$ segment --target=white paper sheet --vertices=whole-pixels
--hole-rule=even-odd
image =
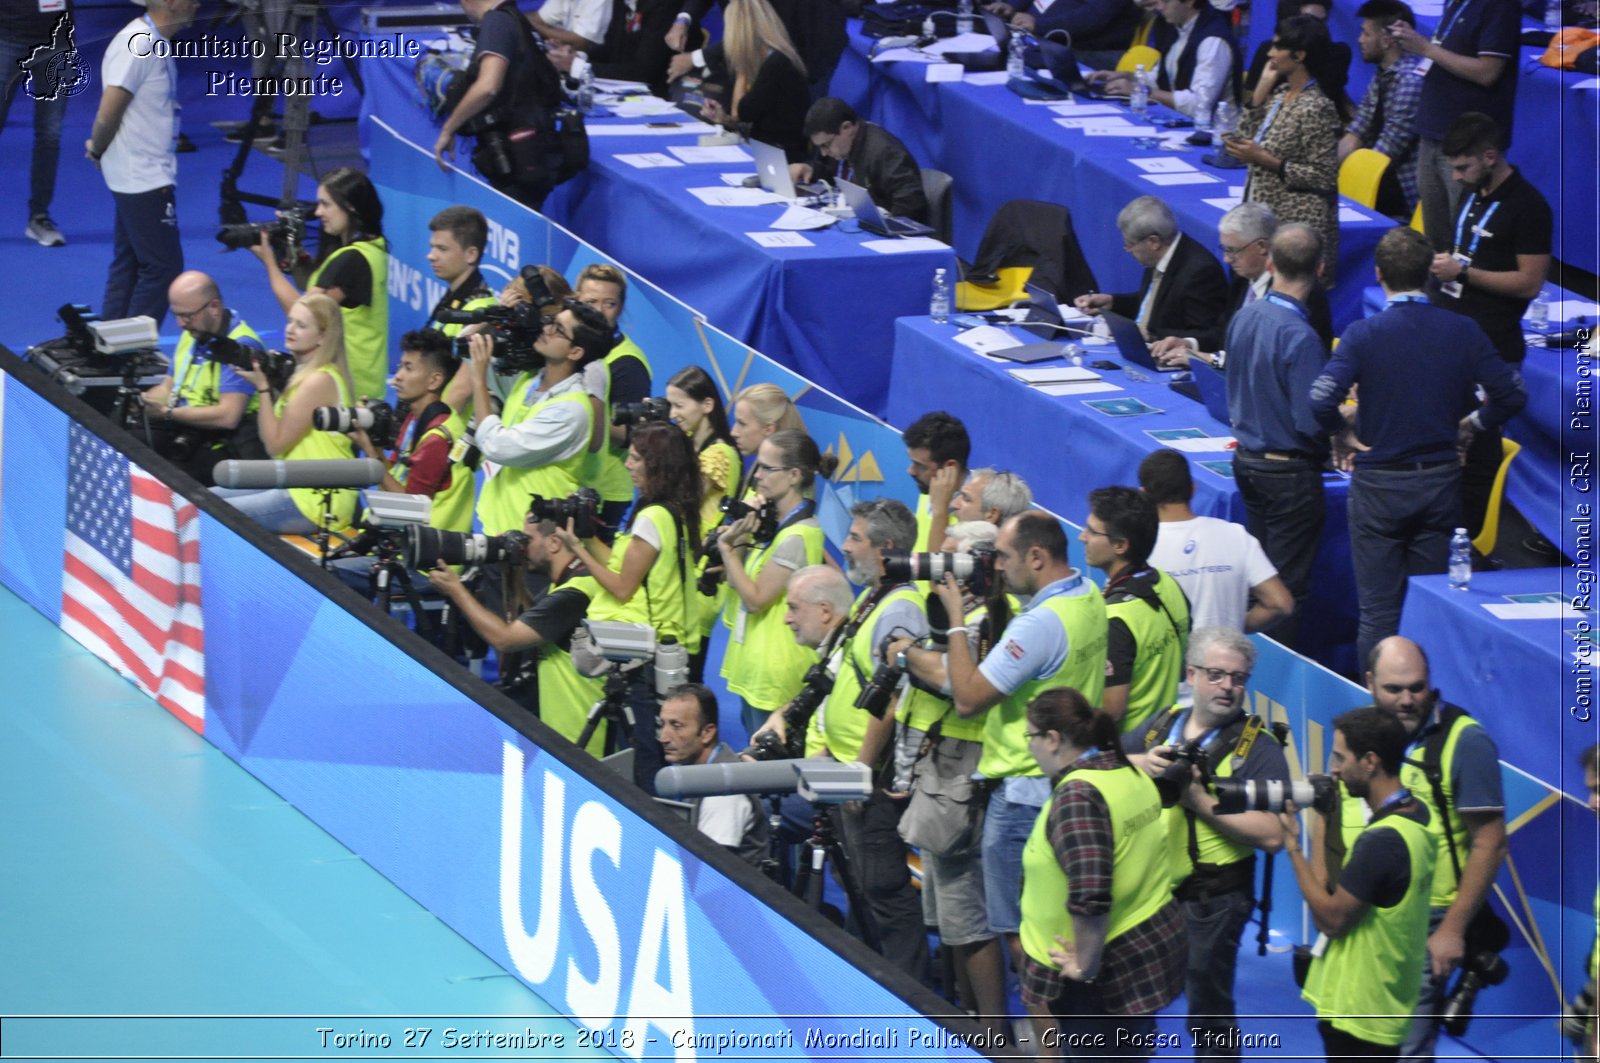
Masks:
[[[872,57],[871,62],[876,63],[900,62],[927,63],[936,63],[941,61],[937,55],[924,51],[903,47],[887,49]]]
[[[927,66],[926,71],[926,81],[929,83],[958,82],[962,81],[966,71],[959,63],[934,63]]]
[[[748,207],[785,202],[782,198],[763,189],[755,188],[731,188],[724,186],[690,188],[688,191],[703,203],[709,206]]]
[[[1004,329],[988,325],[983,325],[959,333],[955,338],[956,342],[980,354],[992,351],[1002,350],[1023,345],[1023,341]]]
[[[1159,173],[1147,173],[1141,175],[1142,179],[1150,183],[1160,186],[1169,186],[1220,183],[1218,179],[1202,172],[1192,170],[1185,172]]]
[[[654,96],[643,96],[624,99],[614,104],[612,108],[619,117],[634,118],[668,114],[683,115],[682,111],[673,102]]]
[[[1071,117],[1086,117],[1106,115],[1116,115],[1120,116],[1127,113],[1124,109],[1108,104],[1080,104],[1073,102],[1062,101],[1051,103],[1050,107],[1053,112],[1059,115]]]
[[[1582,611],[1575,609],[1570,603],[1556,602],[1501,602],[1499,603],[1485,603],[1482,607],[1499,619],[1506,620],[1576,619],[1585,615]]]
[[[742,187],[745,181],[754,175],[742,172],[740,173],[724,173],[720,175],[720,179],[727,185],[731,187]]]
[[[1365,222],[1374,220],[1372,215],[1346,204],[1340,204],[1338,218],[1338,222]]]
[[[587,125],[589,136],[674,136],[699,135],[711,128],[704,123],[689,121],[686,117],[684,121],[651,125],[641,124],[615,124],[604,122],[592,122]]]
[[[1103,381],[1085,381],[1064,383],[1039,385],[1033,389],[1045,394],[1055,396],[1078,396],[1104,392],[1115,392],[1124,390],[1121,386]]]
[[[596,77],[594,83],[597,92],[620,94],[649,94],[649,87],[641,82]]]
[[[837,219],[826,213],[798,205],[791,205],[769,227],[775,230],[814,230],[836,225]]]
[[[746,232],[747,236],[760,245],[767,247],[806,247],[815,246],[813,241],[798,232],[780,231],[763,231],[759,232]]]
[[[862,246],[879,253],[892,254],[950,250],[947,245],[932,237],[920,236],[897,239],[893,238],[865,241]]]
[[[1595,90],[1600,89],[1600,77],[1593,77],[1573,84],[1570,88],[1574,90]]]
[[[1055,123],[1064,128],[1081,130],[1087,133],[1097,129],[1109,129],[1132,128],[1133,124],[1125,118],[1117,115],[1097,115],[1082,117],[1075,116],[1054,118]]]
[[[700,146],[675,146],[667,149],[675,156],[685,163],[754,163],[753,157],[742,147],[737,145],[723,145],[706,147]]]
[[[1124,127],[1106,126],[1095,126],[1081,129],[1085,135],[1093,137],[1118,137],[1122,138],[1145,137],[1155,138],[1159,133],[1155,126],[1145,126],[1129,125]]]
[[[993,51],[997,49],[994,38],[986,33],[969,32],[938,40],[924,49],[931,53],[941,55],[953,52],[968,52]]]
[[[1237,202],[1242,201],[1246,186],[1242,185],[1229,185],[1227,194]]]
[[[1236,446],[1237,440],[1230,436],[1220,436],[1218,437],[1190,438],[1166,440],[1161,441],[1163,445],[1186,453],[1214,453],[1225,452]]]
[[[1058,367],[1022,368],[1008,370],[1009,375],[1025,384],[1038,385],[1060,383],[1094,381],[1101,379],[1100,375],[1092,370],[1074,366],[1062,366]]]
[[[668,155],[660,153],[636,153],[632,154],[615,154],[613,158],[636,168],[644,169],[657,168],[680,167],[684,164]]]
[[[1190,172],[1195,172],[1196,168],[1185,160],[1171,157],[1132,158],[1128,161],[1144,172],[1151,174],[1164,174]]]
[[[963,80],[966,84],[978,86],[1001,86],[1006,84],[1009,79],[1008,74],[1003,70],[996,71],[979,71],[966,74]]]
[[[1215,197],[1204,199],[1203,202],[1221,211],[1225,212],[1232,209],[1240,204],[1240,200],[1236,198]]]

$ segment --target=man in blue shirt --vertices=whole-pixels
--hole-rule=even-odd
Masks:
[[[1351,325],[1329,364],[1312,386],[1312,409],[1319,424],[1333,435],[1337,465],[1353,470],[1348,503],[1351,544],[1360,610],[1357,653],[1363,659],[1380,640],[1396,633],[1409,575],[1445,572],[1452,529],[1460,522],[1461,467],[1456,450],[1478,431],[1493,430],[1521,410],[1527,398],[1518,372],[1500,358],[1484,332],[1470,319],[1430,305],[1423,290],[1434,253],[1425,236],[1404,226],[1385,233],[1376,250],[1376,273],[1388,299],[1384,312]],[[1358,385],[1360,407],[1341,404],[1353,385]],[[1481,385],[1489,401],[1479,407],[1473,387]]]
[[[1232,464],[1246,512],[1246,528],[1260,543],[1297,602],[1307,601],[1311,571],[1324,521],[1322,466],[1328,451],[1327,437],[1314,418],[1310,405],[1311,386],[1325,365],[1324,347],[1309,321],[1305,300],[1317,282],[1322,243],[1312,228],[1298,223],[1281,226],[1272,237],[1269,267],[1274,277],[1266,296],[1242,308],[1234,317],[1226,333],[1228,409],[1238,444]],[[1292,640],[1292,617],[1269,632],[1281,641]]]

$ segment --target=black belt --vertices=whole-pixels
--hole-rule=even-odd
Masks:
[[[1258,460],[1287,461],[1299,460],[1320,462],[1321,458],[1317,455],[1306,452],[1294,450],[1282,451],[1252,451],[1241,448],[1236,448],[1235,453],[1244,457]]]
[[[1455,458],[1428,461],[1384,463],[1380,464],[1357,464],[1357,471],[1376,471],[1415,472],[1459,464]]]

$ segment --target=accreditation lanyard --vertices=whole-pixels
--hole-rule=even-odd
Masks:
[[[1183,731],[1189,718],[1192,714],[1192,709],[1183,713],[1175,719],[1164,744],[1171,748],[1177,748],[1181,740]],[[1221,731],[1221,727],[1211,727],[1197,740],[1202,751],[1209,752],[1208,748]]]
[[[1501,204],[1500,199],[1489,204],[1481,219],[1471,226],[1472,240],[1464,252],[1469,261],[1475,257],[1476,250],[1489,222]],[[1467,221],[1478,200],[1478,194],[1474,191],[1463,206],[1457,222],[1454,251],[1458,254],[1462,253],[1462,243]]]
[[[1409,789],[1402,787],[1387,798],[1379,807],[1372,818],[1374,822],[1383,815],[1393,811],[1402,804],[1410,800],[1412,795]]]
[[[1083,581],[1082,573],[1076,573],[1072,576],[1065,578],[1052,587],[1030,599],[1026,611],[1031,611],[1051,598],[1066,594],[1074,593],[1081,585]]]
[[[1262,125],[1253,138],[1257,145],[1263,144],[1284,102],[1290,94],[1286,91],[1275,99],[1264,120]],[[1302,92],[1318,83],[1314,78],[1307,82]]]
[[[1275,291],[1269,291],[1265,297],[1266,301],[1274,305],[1290,311],[1295,314],[1303,321],[1309,322],[1309,316],[1305,307],[1291,297]]]
[[[1470,4],[1470,0],[1459,0],[1445,14],[1431,39],[1432,43],[1438,44],[1444,40]]]
[[[1411,303],[1420,303],[1424,304],[1429,302],[1428,298],[1424,295],[1416,293],[1392,296],[1386,300],[1386,307],[1391,307]]]

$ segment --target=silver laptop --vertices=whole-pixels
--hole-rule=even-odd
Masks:
[[[934,231],[928,226],[912,220],[889,215],[874,203],[867,189],[840,178],[837,183],[844,196],[846,204],[864,230],[886,236],[903,237],[930,235]]]
[[[748,144],[754,159],[761,188],[791,201],[797,198],[797,192],[788,167],[788,160],[783,149],[761,142],[752,140]]]

